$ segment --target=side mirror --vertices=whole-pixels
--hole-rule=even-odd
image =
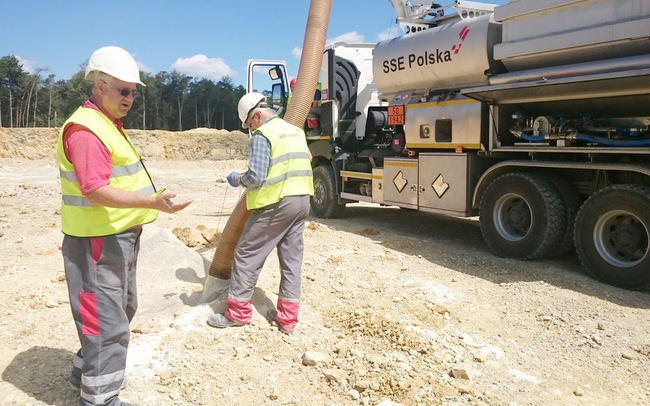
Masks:
[[[270,100],[267,96],[267,102],[272,109],[281,117],[283,117],[286,110],[287,96],[282,82],[272,85]]]
[[[276,66],[270,69],[269,70],[269,76],[271,80],[277,80],[281,78],[282,77],[281,73],[280,68]]]

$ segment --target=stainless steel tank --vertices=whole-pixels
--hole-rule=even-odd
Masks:
[[[402,91],[452,87],[456,88],[487,84],[486,70],[502,71],[501,65],[493,59],[492,52],[493,46],[500,41],[502,27],[491,19],[490,14],[468,20],[464,20],[414,33],[410,33],[400,37],[378,43],[375,48],[373,60],[373,73],[376,86],[384,96]]]
[[[519,0],[495,8],[494,19],[503,24],[503,42],[495,46],[494,57],[502,62],[510,72],[642,55],[650,53],[650,1],[646,0]]]

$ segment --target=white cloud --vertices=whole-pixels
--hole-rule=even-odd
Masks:
[[[354,30],[353,32],[345,33],[330,39],[326,39],[326,44],[331,44],[337,42],[344,42],[352,44],[355,43],[365,43],[365,37]],[[294,58],[299,59],[301,58],[302,48],[296,46],[291,53]]]
[[[393,27],[387,29],[383,31],[377,35],[377,42],[383,41],[389,39],[401,36],[403,34],[402,30],[399,27],[395,26],[391,26]]]
[[[325,40],[328,44],[336,42],[357,43],[365,43],[365,37],[354,30],[353,32],[345,33],[333,38]]]
[[[138,61],[136,61],[138,68],[141,72],[149,73],[153,72],[151,71],[153,70],[144,64]]]
[[[15,56],[22,68],[22,69],[30,74],[34,74],[36,71],[37,66],[36,65],[36,61],[28,60],[21,57],[17,55]]]
[[[219,80],[226,76],[232,77],[236,75],[236,72],[228,66],[222,58],[208,58],[206,55],[198,54],[188,58],[178,58],[171,66],[171,68],[189,76]]]

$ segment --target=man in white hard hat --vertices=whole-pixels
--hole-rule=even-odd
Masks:
[[[277,248],[281,275],[276,308],[269,309],[267,317],[278,325],[279,330],[288,334],[293,332],[298,320],[299,303],[301,291],[301,271],[303,255],[303,235],[305,220],[309,212],[309,201],[313,191],[313,185],[311,161],[304,131],[280,118],[267,105],[264,95],[255,92],[245,94],[238,103],[238,114],[244,128],[249,128],[252,134],[250,141],[250,157],[247,171],[241,173],[231,172],[227,178],[230,186],[242,186],[246,188],[246,206],[252,212],[246,223],[235,249],[225,313],[212,314],[207,321],[209,325],[219,328],[249,324],[252,319],[251,301],[256,283],[266,259],[273,249]]]
[[[75,357],[69,383],[80,389],[79,405],[131,406],[117,397],[125,379],[127,349],[130,339],[130,323],[137,309],[136,264],[142,225],[154,221],[159,211],[174,213],[188,206],[192,201],[174,202],[175,193],[156,189],[130,139],[123,129],[121,120],[132,107],[138,84],[143,85],[136,62],[128,52],[119,47],[107,46],[96,50],[89,59],[85,72],[85,78],[94,82],[91,95],[60,128],[56,152],[62,188],[61,220],[63,236],[62,251],[71,307],[81,345]]]

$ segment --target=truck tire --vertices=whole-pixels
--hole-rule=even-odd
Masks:
[[[558,191],[549,179],[541,175],[530,173],[508,173],[497,178],[488,185],[482,197],[480,205],[480,222],[483,235],[488,246],[499,256],[529,260],[545,257],[558,246],[566,227],[566,219],[564,203]]]
[[[311,199],[311,208],[314,214],[320,218],[335,218],[341,215],[345,208],[345,204],[338,204],[338,199],[333,168],[329,165],[317,166],[313,171],[314,195]]]
[[[585,201],[576,218],[575,232],[575,242],[579,258],[587,270],[596,278],[606,283],[625,288],[639,288],[647,286],[650,282],[650,187],[638,185],[614,185],[602,189],[592,195]]]
[[[575,220],[583,200],[578,190],[565,178],[557,174],[545,174],[553,184],[557,190],[565,205],[566,227],[561,239],[557,246],[549,253],[549,257],[559,257],[571,252],[575,252],[574,235],[574,230]]]

